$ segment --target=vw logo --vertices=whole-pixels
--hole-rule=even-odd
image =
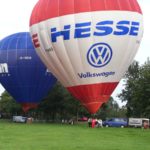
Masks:
[[[112,57],[112,50],[110,46],[108,44],[104,43],[98,43],[93,45],[92,45],[90,49],[88,50],[87,57],[88,63],[94,67],[102,67],[108,64],[110,61]]]

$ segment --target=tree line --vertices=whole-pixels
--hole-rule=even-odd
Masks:
[[[44,98],[38,106],[38,108],[28,111],[30,112],[25,113],[23,112],[20,104],[16,103],[16,102],[6,90],[1,96],[0,105],[0,111],[5,117],[9,118],[15,115],[33,116],[35,118],[55,121],[58,121],[62,119],[66,119],[68,120],[73,117],[76,121],[77,119],[84,116],[88,117],[92,117],[91,116],[85,108],[81,105],[79,101],[72,96],[58,81],[56,84],[46,97]],[[104,104],[101,108],[94,116],[98,118],[104,119],[107,117],[118,116],[119,117],[125,116],[125,111],[122,111],[119,107],[118,103],[111,97],[108,103]]]
[[[136,61],[133,62],[129,68],[125,75],[125,88],[123,89],[121,94],[119,94],[119,98],[123,101],[127,102],[126,106],[127,110],[127,117],[145,117],[150,118],[150,62],[149,57],[146,62],[142,65],[140,66],[138,62]]]
[[[103,120],[107,118],[114,117],[145,117],[150,118],[150,60],[148,59],[144,64],[140,66],[138,62],[133,62],[131,66],[129,68],[124,77],[125,83],[125,87],[122,91],[118,96],[119,97],[121,101],[125,101],[127,105],[121,108],[120,108],[117,102],[111,97],[107,103],[102,105],[102,106],[99,110],[95,115],[95,117],[103,119]],[[72,96],[58,81],[53,88],[48,94],[39,104],[37,109],[30,110],[29,112],[25,113],[23,112],[20,104],[16,103],[14,99],[10,96],[8,92],[6,91],[1,95],[0,100],[0,112],[4,117],[9,118],[13,116],[14,115],[19,115],[32,116],[35,118],[47,120],[58,121],[62,119],[68,119],[73,118],[77,119],[84,116],[88,117],[92,117],[91,116],[85,108],[81,105],[79,101]]]

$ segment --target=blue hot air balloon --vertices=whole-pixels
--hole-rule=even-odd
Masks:
[[[37,55],[32,43],[30,36],[28,32],[21,32],[19,33],[13,34],[9,36],[8,36],[0,41],[0,82],[3,86],[13,97],[18,103],[21,103],[24,111],[28,111],[31,108],[35,107],[40,102],[42,98],[47,95],[49,91],[55,83],[56,79],[48,70],[43,64],[40,59]]]

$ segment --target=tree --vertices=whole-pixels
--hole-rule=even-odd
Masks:
[[[17,103],[16,102],[9,94],[6,90],[4,93],[2,93],[0,101],[0,112],[7,114],[9,116],[13,114],[20,114],[22,112],[21,105]]]
[[[100,119],[105,120],[106,118],[117,117],[123,117],[124,119],[125,115],[126,109],[122,108],[119,108],[119,106],[117,102],[112,98],[114,97],[110,97],[110,98],[106,104],[105,102],[97,113],[98,118],[102,118]]]
[[[138,62],[133,62],[131,66],[129,68],[125,76],[126,80],[125,88],[119,96],[122,101],[126,101],[127,103],[127,116],[130,117],[130,116],[137,117],[150,117],[150,63],[149,58],[145,63],[144,65],[140,66],[139,66]]]
[[[33,118],[41,119],[45,119],[48,121],[50,120],[55,121],[63,119],[67,119],[73,118],[77,120],[78,120],[78,117],[82,117],[84,116],[89,117],[91,116],[87,110],[82,106],[80,102],[76,99],[58,82],[56,83],[54,87],[44,99],[42,100],[37,109],[30,110],[29,112],[24,115],[31,116],[35,117]],[[6,92],[5,91],[2,95],[0,103],[0,110],[6,113],[13,114],[22,114],[21,106],[15,102],[15,100]],[[111,97],[107,104],[104,104],[100,110],[97,114],[97,117],[100,118],[104,119],[107,117],[117,117],[119,113],[120,110],[117,102]]]
[[[1,97],[0,104],[0,112],[2,112],[9,115],[10,116],[17,114],[23,114],[29,116],[34,116],[35,118],[39,118],[49,120],[53,120],[53,121],[57,120],[61,120],[63,118],[68,119],[74,116],[78,117],[78,115],[87,116],[88,112],[86,110],[83,106],[81,106],[80,102],[73,97],[58,81],[57,83],[54,87],[45,98],[44,97],[37,109],[33,109],[31,110],[27,113],[23,113],[21,108],[20,104],[16,103],[14,99],[10,96],[8,92],[5,91],[2,95]]]
[[[80,105],[80,102],[73,97],[58,81],[57,83],[54,87],[49,93],[47,97],[44,98],[42,102],[41,102],[37,111],[40,112],[44,113],[44,115],[49,121],[49,119],[53,120],[60,119],[64,119],[62,118],[68,119],[74,116],[79,117],[77,116],[81,114],[83,115],[87,115],[87,111]]]

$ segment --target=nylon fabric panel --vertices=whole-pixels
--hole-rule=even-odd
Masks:
[[[41,36],[37,37],[39,38],[39,40],[41,47],[43,50],[39,49],[37,47],[37,53],[41,58],[44,63],[48,68],[48,69],[52,71],[54,75],[58,77],[59,76],[58,80],[65,84],[69,84],[68,75],[67,77],[66,71],[65,71],[61,61],[58,57],[55,51],[53,50],[49,52],[50,51],[46,51],[46,53],[45,53],[44,49],[52,49],[50,48],[54,49],[52,44],[49,39],[50,38],[47,33],[50,30],[47,27],[49,26],[49,23],[46,24],[42,22],[43,23],[41,23],[34,27],[32,31],[33,33],[36,32]],[[56,67],[52,64],[54,64],[59,67]],[[37,30],[40,28],[42,30]],[[46,31],[43,29],[46,28]],[[47,40],[47,44],[45,43]],[[58,75],[62,74],[61,75],[61,76]],[[43,43],[44,40],[44,45]],[[47,24],[48,26],[46,26]],[[50,60],[52,61],[49,61]]]
[[[74,0],[74,8],[75,12],[74,13],[88,12],[90,12],[92,10],[91,5],[91,1],[89,0],[79,0],[81,1],[78,0]],[[69,13],[70,14],[69,10],[67,13],[68,14]]]
[[[140,9],[138,2],[137,4],[137,1],[133,0],[132,0],[128,0],[132,9],[136,8],[137,11],[141,13],[142,13],[141,7]]]
[[[32,13],[30,22],[30,26],[39,22],[41,22],[48,19],[66,15],[84,12],[99,11],[115,10],[130,11],[134,11],[140,13],[142,13],[140,8],[137,2],[137,0],[97,0],[68,0],[60,0],[62,1],[54,0],[39,0],[35,7],[34,8]]]
[[[115,83],[105,83],[107,84],[103,83],[97,84],[85,85],[70,87],[67,88],[69,92],[73,94],[72,95],[76,97],[81,102],[83,106],[85,106],[88,111],[93,114],[94,113],[97,111],[98,111],[99,108],[102,104],[107,102],[114,89],[115,89],[118,83],[117,82]]]
[[[84,48],[85,43],[83,41],[77,40],[63,40],[63,38],[59,38],[59,45],[58,43],[54,43],[52,44],[57,56],[61,61],[60,61],[64,69],[65,73],[67,77],[65,80],[67,81],[68,79],[68,85],[65,83],[62,85],[66,86],[70,85],[71,86],[78,84],[82,84],[82,82],[78,77],[76,74],[78,71],[79,70],[86,70],[86,65],[84,61],[82,61],[82,58],[85,56],[83,52],[82,51]],[[75,22],[83,20],[77,15],[72,16],[73,15],[71,15],[67,17],[67,21],[68,20],[66,23],[66,17],[60,17],[58,20],[58,25],[59,23],[58,30],[59,31],[63,29],[63,25],[67,23],[69,20],[69,22],[74,29],[74,26]],[[54,18],[52,21],[51,19],[49,26],[55,26],[57,23]],[[91,18],[91,17],[90,13],[88,13],[83,17],[86,18]],[[86,39],[86,42],[91,43],[91,39]],[[58,79],[63,75],[57,75]],[[73,35],[73,30],[71,30],[71,34]],[[57,64],[57,68],[59,68],[59,66],[61,65]],[[55,62],[54,64],[56,64]]]
[[[75,13],[75,2],[77,1],[73,0],[70,0],[66,2],[68,3],[64,2],[67,0],[60,0],[58,6],[59,4],[59,16],[63,16],[63,15],[68,13],[69,11],[71,14]],[[54,14],[53,16],[55,16]]]
[[[104,7],[102,7],[106,9],[104,10],[115,10],[113,9],[118,10],[128,10],[128,8],[124,9],[125,8],[121,9],[120,6],[121,4],[122,6],[122,0],[120,5],[120,1],[116,0],[111,1],[113,0],[109,1],[111,0],[105,0],[104,3]],[[125,7],[126,5],[126,1],[125,3]],[[125,2],[126,0],[124,0]],[[123,5],[123,7],[124,7],[124,6]]]
[[[70,30],[70,34],[71,40],[63,40],[63,37],[58,37],[56,43],[47,43],[47,47],[51,47],[55,50],[44,53],[42,50],[43,58],[42,58],[50,68],[55,64],[55,71],[53,68],[52,70],[57,77],[65,87],[80,85],[97,83],[102,82],[102,83],[109,82],[117,82],[121,79],[128,67],[132,60],[134,56],[142,36],[142,16],[137,13],[131,12],[133,13],[125,12],[112,12],[110,17],[110,12],[94,12],[90,13],[84,13],[74,15],[70,15],[49,20],[41,23],[34,26],[31,32],[35,33],[34,29],[41,28],[38,31],[42,38],[40,41],[41,45],[43,43],[42,40],[47,39],[49,33],[42,35],[45,26],[47,31],[50,31],[49,27],[54,28],[52,27],[57,27],[58,32],[59,31],[63,30],[64,25],[69,24],[73,28]],[[134,21],[139,20],[140,26],[139,36],[135,37],[130,37],[129,35],[123,36],[116,36],[112,35],[100,37],[96,36],[91,36],[86,38],[78,39],[73,39],[74,35],[75,27],[75,22],[92,22],[92,25],[90,33],[92,35],[95,30],[95,26],[99,20],[105,20],[107,17],[107,20],[111,19],[116,22],[120,21],[123,17],[130,21]],[[111,46],[113,53],[112,59],[110,63],[105,67],[99,68],[95,68],[90,65],[87,61],[87,53],[91,46],[96,43],[106,43]],[[112,73],[112,72],[116,73],[107,77],[102,73]],[[51,35],[49,38],[49,42],[51,41]],[[39,48],[38,52],[41,51]],[[115,26],[112,27],[115,29]],[[44,44],[42,49],[44,48]],[[64,79],[62,82],[62,78]]]
[[[62,38],[59,40],[59,44],[53,44],[53,48],[54,48],[56,55],[62,65],[63,69],[65,72],[66,73],[64,73],[67,78],[66,77],[66,81],[68,80],[69,85],[70,84],[74,83],[75,85],[76,77],[74,74],[74,69],[71,64],[70,59],[68,56],[67,49],[67,48],[63,39]],[[60,20],[62,19],[59,19],[59,23],[58,30],[61,30],[62,28],[61,23],[64,22]],[[71,45],[73,46],[72,43]],[[58,65],[57,67],[59,67]]]
[[[105,95],[107,98],[110,97],[111,94],[116,86],[117,86],[118,82],[113,82],[115,83],[103,83],[95,84],[81,85],[77,86],[69,87],[67,89],[72,92],[74,96],[81,100],[82,103],[91,103],[90,99],[92,98],[93,102],[105,102],[106,98],[105,99]],[[90,92],[87,92],[88,91]]]
[[[91,1],[90,5],[91,3],[91,9],[96,11],[101,10],[106,10],[106,4],[104,0],[100,1],[102,0],[95,0],[93,3],[92,0]],[[117,6],[117,5],[116,4],[116,6]]]

